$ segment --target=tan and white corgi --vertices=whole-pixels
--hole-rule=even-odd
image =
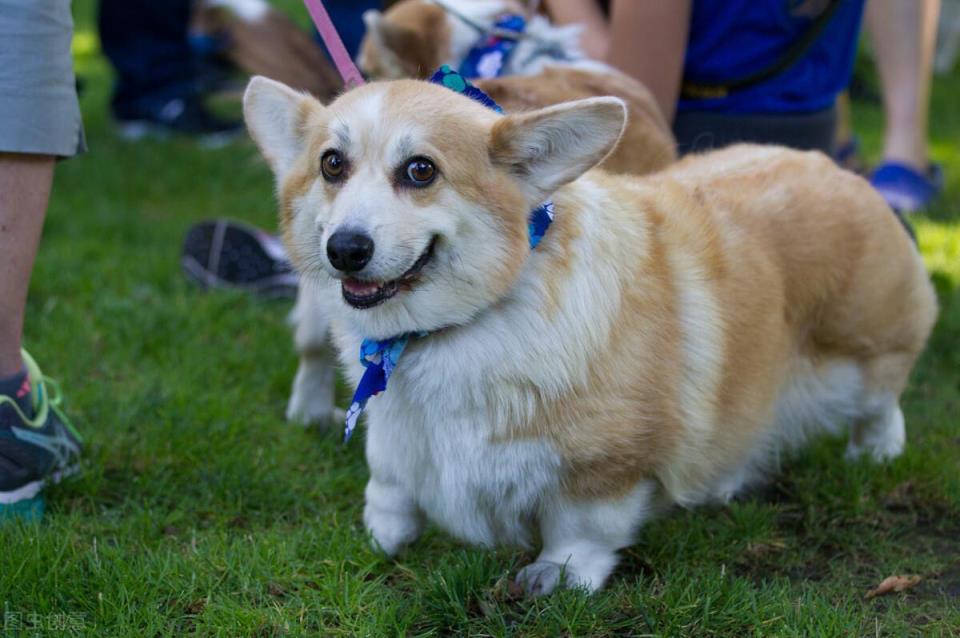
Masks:
[[[672,131],[650,92],[643,84],[609,66],[586,58],[579,50],[579,27],[557,27],[542,16],[535,16],[526,31],[534,38],[523,42],[511,58],[527,62],[510,66],[505,70],[514,75],[476,80],[475,84],[511,114],[582,98],[610,95],[624,100],[629,117],[620,142],[601,164],[609,172],[642,175],[653,173],[677,161],[676,146]],[[445,0],[442,4],[424,0],[400,0],[383,13],[368,10],[364,17],[368,30],[358,62],[367,76],[377,79],[422,78],[434,72],[443,63],[456,68],[480,37],[471,24],[489,28],[498,16],[505,13],[522,14],[525,8],[513,0]],[[331,347],[323,341],[328,331],[315,318],[323,306],[311,289],[301,287],[291,321],[294,327],[296,347],[302,362],[297,371],[287,409],[288,421],[325,424],[343,414],[334,404],[334,373]],[[538,43],[542,53],[552,51],[560,56],[535,55],[530,43]],[[331,361],[324,365],[324,355]]]
[[[887,460],[902,452],[906,433],[898,399],[936,318],[935,296],[917,251],[891,211],[862,178],[839,169],[822,154],[744,145],[689,159],[649,177],[615,176],[593,169],[614,148],[624,126],[625,106],[615,98],[593,98],[504,117],[444,87],[411,80],[370,84],[343,95],[328,107],[272,81],[254,78],[245,95],[245,115],[251,133],[276,174],[282,232],[287,248],[324,312],[301,316],[301,325],[325,332],[328,319],[348,378],[357,383],[363,370],[357,359],[361,341],[414,333],[385,390],[367,408],[366,452],[370,470],[363,521],[378,546],[392,556],[417,538],[426,518],[466,542],[487,546],[543,544],[540,556],[517,576],[530,593],[547,593],[560,584],[600,589],[646,519],[664,507],[726,500],[776,467],[778,455],[822,431],[851,427],[849,454]],[[528,246],[528,213],[549,197],[555,205],[555,220],[535,250]]]
[[[603,168],[611,172],[644,175],[663,168],[676,160],[676,143],[670,127],[649,90],[640,82],[606,64],[588,58],[579,50],[580,26],[555,26],[545,16],[535,15],[530,21],[526,32],[530,38],[520,40],[501,77],[473,80],[478,87],[491,96],[509,113],[533,109],[582,98],[610,95],[620,98],[627,104],[629,116],[622,141],[604,162]],[[426,79],[443,63],[456,69],[480,37],[474,26],[489,30],[499,14],[524,14],[524,6],[512,0],[445,0],[441,3],[424,0],[400,0],[383,13],[372,9],[363,14],[367,29],[358,62],[365,74],[374,79]]]
[[[526,15],[526,5],[514,0],[445,0],[438,2],[427,0],[401,0],[382,13],[376,10],[367,10],[363,17],[367,32],[360,49],[358,64],[367,77],[382,79],[426,78],[443,63],[457,69],[473,47],[494,25],[497,18],[503,14]],[[520,40],[503,69],[503,75],[532,75],[557,62],[585,70],[603,71],[610,67],[586,56],[580,46],[581,27],[577,25],[554,25],[544,15],[532,15],[525,29],[526,37]]]

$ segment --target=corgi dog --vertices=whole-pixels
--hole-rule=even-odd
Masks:
[[[527,60],[531,64],[509,65],[503,70],[512,75],[475,80],[475,84],[509,112],[525,111],[582,98],[610,95],[620,98],[627,105],[628,117],[621,141],[603,161],[601,167],[608,172],[641,175],[656,172],[677,161],[676,144],[669,122],[663,116],[652,94],[642,83],[602,63],[585,58],[578,48],[580,26],[556,27],[542,16],[533,16],[526,31],[533,39],[520,41],[510,60]],[[376,79],[421,78],[442,64],[457,68],[480,36],[470,24],[490,28],[500,14],[523,14],[524,7],[510,0],[445,0],[441,3],[424,0],[400,0],[383,13],[373,10],[364,13],[367,31],[358,61],[365,75]],[[325,424],[344,415],[334,404],[334,383],[333,352],[325,340],[327,332],[324,323],[316,320],[324,305],[310,289],[300,288],[290,320],[295,332],[295,344],[301,359],[286,411],[288,421],[304,424]],[[530,48],[534,42],[551,51],[558,55],[534,55]],[[325,355],[331,363],[323,364]]]
[[[649,90],[637,80],[605,64],[587,58],[579,49],[580,26],[553,26],[545,16],[534,15],[524,33],[532,37],[519,40],[500,76],[472,80],[479,88],[492,97],[508,112],[533,109],[582,98],[606,95],[618,96],[627,104],[629,116],[623,139],[602,165],[605,170],[618,173],[647,174],[663,168],[676,160],[676,143],[670,126]],[[372,9],[363,14],[367,29],[358,62],[365,75],[375,79],[424,79],[442,65],[458,68],[480,36],[471,24],[488,30],[499,15],[525,13],[520,5],[510,0],[446,0],[437,3],[426,0],[402,0],[383,13]]]
[[[904,448],[905,426],[898,400],[935,321],[937,303],[919,254],[891,210],[864,179],[838,168],[821,153],[743,145],[687,159],[652,176],[620,176],[593,169],[615,148],[625,125],[625,104],[612,97],[591,98],[505,116],[442,86],[413,80],[373,83],[351,90],[328,106],[271,80],[254,77],[244,96],[244,113],[250,132],[275,174],[283,240],[321,312],[303,310],[300,326],[321,333],[329,327],[349,381],[358,383],[365,372],[358,356],[362,342],[410,335],[385,390],[366,405],[366,454],[371,476],[365,490],[364,524],[378,547],[392,556],[417,539],[427,519],[465,542],[482,546],[542,544],[538,558],[519,572],[516,580],[532,595],[547,594],[560,585],[600,589],[645,521],[668,506],[725,501],[776,468],[778,456],[820,432],[850,427],[849,454],[884,461]],[[532,250],[529,212],[551,199],[555,219]]]
[[[399,0],[385,12],[367,10],[363,17],[367,33],[361,45],[357,63],[366,76],[377,79],[425,78],[437,68],[445,64],[457,69],[478,41],[494,28],[497,18],[503,15],[527,15],[526,6],[513,0]],[[610,67],[586,56],[580,48],[581,25],[554,25],[544,15],[532,15],[524,28],[525,38],[518,40],[517,46],[505,63],[502,75],[531,75],[539,73],[548,65],[558,62],[585,70],[604,71]]]

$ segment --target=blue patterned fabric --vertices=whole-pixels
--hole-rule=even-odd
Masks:
[[[542,239],[554,218],[554,205],[552,201],[548,201],[543,204],[531,212],[529,222],[529,241],[531,249],[535,249]]]
[[[492,78],[501,76],[510,57],[518,43],[517,39],[491,33],[471,49],[461,64],[459,72],[462,76],[469,78]],[[493,29],[498,32],[509,32],[519,35],[523,33],[526,27],[526,21],[522,15],[506,14],[497,19]]]
[[[449,65],[443,65],[432,76],[429,81],[432,83],[441,85],[454,91],[460,93],[473,100],[499,113],[503,112],[502,108],[489,96],[466,80],[464,76],[451,68]]]
[[[366,369],[356,390],[351,405],[347,411],[344,438],[344,444],[349,440],[363,411],[369,398],[378,394],[385,390],[387,382],[409,340],[410,334],[381,341],[371,340],[364,340],[361,345],[360,362]]]
[[[413,334],[409,333],[384,340],[364,339],[360,349],[360,362],[366,368],[357,387],[346,415],[344,438],[344,445],[348,442],[370,398],[379,394],[386,389],[388,380],[396,366],[403,351],[412,336],[424,336],[428,333]],[[491,109],[502,113],[501,107],[481,90],[473,86],[459,73],[445,64],[430,78],[432,83],[439,84],[465,95]],[[531,249],[535,249],[546,233],[554,218],[554,205],[552,201],[548,201],[531,211],[529,218],[529,242]]]

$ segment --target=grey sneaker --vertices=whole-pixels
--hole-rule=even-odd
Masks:
[[[81,438],[59,407],[60,397],[56,382],[44,376],[31,356],[23,350],[22,355],[29,374],[33,412],[31,416],[26,415],[12,397],[0,395],[0,522],[7,518],[38,519],[43,513],[42,489],[45,485],[58,482],[78,469],[81,449]]]

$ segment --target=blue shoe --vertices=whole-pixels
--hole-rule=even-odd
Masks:
[[[922,173],[908,165],[896,162],[885,162],[874,169],[870,177],[870,182],[894,210],[900,213],[912,213],[926,208],[939,196],[943,188],[943,169],[937,164],[931,163],[926,172]]]
[[[45,485],[58,482],[78,470],[82,439],[59,408],[60,399],[58,389],[54,381],[44,376],[33,359],[23,350],[22,356],[27,368],[31,384],[32,416],[25,415],[19,404],[11,397],[0,394],[0,522],[11,518],[38,520],[43,512],[42,489]]]

